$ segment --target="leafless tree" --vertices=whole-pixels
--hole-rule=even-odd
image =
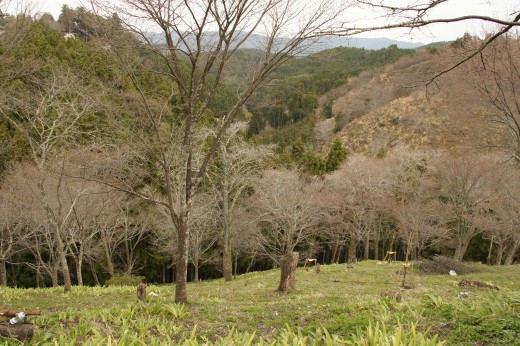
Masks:
[[[387,171],[391,201],[385,208],[394,218],[397,222],[399,236],[406,245],[406,259],[416,259],[425,248],[444,239],[445,235],[443,209],[438,200],[438,183],[433,174],[439,153],[426,151],[419,151],[401,148],[394,153],[387,161],[388,169]]]
[[[20,191],[15,188],[18,188],[7,181],[2,184],[0,191],[0,286],[7,286],[7,280],[6,262],[17,253],[25,250],[22,245],[31,237],[32,231],[27,216],[30,211],[30,205],[23,203],[23,199],[20,196]]]
[[[466,79],[471,86],[477,90],[480,94],[492,107],[495,111],[487,112],[480,115],[486,120],[499,126],[501,140],[497,147],[510,155],[516,160],[520,160],[520,105],[519,101],[520,87],[520,63],[518,59],[520,52],[520,39],[517,30],[501,37],[493,42],[482,52],[471,60],[464,69]],[[466,40],[464,49],[473,49],[480,42],[475,40]]]
[[[220,237],[218,230],[217,219],[218,221],[218,213],[213,196],[209,194],[200,194],[195,197],[195,202],[193,210],[193,214],[190,225],[191,229],[189,243],[190,250],[189,253],[189,258],[193,265],[193,281],[199,281],[199,270],[202,265],[212,258],[205,256],[213,250],[214,250],[214,246]]]
[[[258,215],[257,219],[261,224],[262,231],[259,235],[259,240],[266,254],[276,262],[281,264],[281,277],[278,290],[283,291],[294,290],[294,273],[298,258],[293,255],[295,248],[310,239],[320,219],[321,212],[314,200],[319,190],[317,182],[307,182],[302,180],[296,172],[283,170],[277,171],[271,170],[264,173],[263,177],[257,183],[255,187],[254,207]]]
[[[478,214],[474,216],[472,220],[483,232],[485,238],[489,239],[490,245],[488,255],[488,264],[492,263],[493,248],[495,248],[496,257],[494,263],[498,265],[504,264],[511,265],[514,257],[520,246],[519,240],[520,236],[518,229],[519,225],[518,211],[519,205],[516,195],[518,187],[518,173],[515,166],[512,170],[504,174],[503,185],[496,195],[484,204]]]
[[[60,265],[62,259],[66,260],[69,230],[72,225],[74,208],[81,197],[86,191],[86,186],[76,186],[63,175],[52,175],[47,172],[41,172],[33,165],[29,163],[21,163],[14,168],[6,178],[4,184],[17,191],[17,196],[19,200],[18,206],[26,206],[26,213],[20,221],[25,220],[24,228],[32,229],[32,237],[26,240],[27,247],[35,256],[40,264],[48,262],[43,258],[47,257],[51,260],[42,267],[49,269],[48,273],[52,280],[53,284],[57,284],[56,264]],[[67,271],[63,270],[63,265],[60,266],[66,284],[71,284]],[[55,242],[58,235],[61,243]],[[43,204],[41,196],[46,197]],[[58,244],[62,245],[59,249]]]
[[[247,123],[237,123],[230,126],[217,150],[215,160],[208,171],[208,174],[214,190],[215,199],[219,208],[222,232],[223,257],[222,262],[223,273],[226,281],[232,280],[232,238],[237,235],[232,232],[235,221],[234,214],[235,210],[248,191],[253,185],[254,179],[259,178],[262,168],[262,164],[271,153],[270,149],[266,147],[250,144],[243,139],[243,132],[247,127]]]
[[[50,169],[49,162],[51,155],[55,155],[59,147],[68,141],[72,141],[77,132],[77,127],[81,118],[90,111],[96,103],[89,97],[89,93],[77,77],[71,71],[54,66],[51,70],[50,76],[42,80],[37,76],[30,76],[25,80],[25,84],[20,83],[11,85],[4,96],[5,100],[0,106],[0,114],[6,118],[15,128],[25,135],[30,151],[31,159],[39,174],[36,178],[40,201],[43,208],[48,225],[52,225],[55,248],[58,253],[65,282],[64,287],[66,292],[71,290],[71,283],[69,270],[66,259],[66,244],[62,237],[62,231],[66,226],[63,218],[52,209],[50,199],[49,192],[45,187],[45,182]],[[64,176],[59,175],[57,182],[60,187]]]
[[[148,200],[152,200],[167,209],[177,234],[176,287],[176,302],[187,302],[187,275],[189,228],[193,200],[205,176],[208,166],[215,155],[227,129],[255,90],[268,74],[292,56],[301,51],[303,45],[310,44],[309,38],[313,37],[318,29],[330,26],[346,7],[336,5],[337,1],[325,0],[310,3],[288,0],[271,0],[261,1],[241,0],[232,2],[221,0],[216,1],[130,0],[109,1],[91,0],[92,8],[96,13],[111,16],[116,12],[122,25],[140,37],[140,48],[148,49],[163,63],[160,74],[172,82],[170,95],[166,95],[166,101],[157,107],[157,99],[145,92],[133,67],[146,68],[140,61],[127,61],[123,50],[113,40],[113,31],[106,31],[107,44],[119,60],[134,84],[142,113],[147,118],[149,127],[153,135],[148,140],[149,157],[153,157],[161,177],[162,197],[152,196],[141,191],[127,190]],[[225,81],[226,71],[232,70],[230,63],[237,49],[254,37],[253,33],[260,33],[268,37],[259,43],[263,49],[261,58],[236,90],[236,99],[219,117],[216,134],[208,149],[200,153],[198,160],[196,140],[205,115],[219,88]],[[173,116],[179,124],[165,131],[164,120],[171,116],[171,104],[176,104]],[[178,144],[174,154],[172,150],[172,140]],[[160,35],[162,44],[157,46],[157,39]],[[176,167],[182,167],[178,174],[174,173]],[[157,35],[150,35],[151,32],[161,32]],[[289,39],[281,39],[285,34]]]
[[[455,242],[455,250],[454,259],[461,261],[472,238],[481,231],[472,221],[473,217],[490,201],[498,192],[503,172],[500,172],[500,159],[496,157],[470,155],[468,156],[446,156],[438,167],[438,172],[441,182],[441,198],[444,202],[447,218],[447,224],[449,228],[451,237]]]
[[[348,262],[355,262],[357,246],[360,242],[365,241],[364,257],[368,258],[371,237],[376,227],[379,212],[376,208],[376,202],[385,194],[384,162],[379,159],[366,157],[362,155],[354,155],[349,158],[348,162],[326,179],[326,194],[328,203],[329,213],[332,217],[332,226],[334,230],[336,240],[340,240],[340,245],[348,240]],[[338,255],[337,250],[333,252]]]

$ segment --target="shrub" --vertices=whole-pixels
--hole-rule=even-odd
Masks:
[[[137,286],[139,283],[144,282],[145,278],[144,276],[138,276],[126,274],[115,274],[112,278],[106,281],[105,284],[107,287],[112,286]]]

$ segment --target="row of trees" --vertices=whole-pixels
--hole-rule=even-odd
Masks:
[[[210,171],[204,192],[198,194],[192,216],[188,258],[192,266],[193,280],[199,280],[198,269],[208,262],[214,270],[221,270],[227,280],[232,278],[233,258],[235,273],[241,263],[242,270],[258,263],[274,263],[278,265],[290,259],[294,251],[302,252],[301,258],[318,256],[322,262],[336,263],[346,259],[350,262],[360,259],[382,259],[387,251],[401,249],[403,258],[416,259],[440,252],[462,261],[472,239],[479,234],[489,245],[488,262],[495,264],[512,264],[520,248],[519,213],[520,204],[515,198],[520,188],[518,172],[504,164],[504,157],[475,155],[456,156],[441,152],[419,152],[402,149],[385,158],[352,155],[340,169],[320,179],[294,170],[268,168],[258,164],[270,155],[269,149],[247,145],[236,137],[231,136],[221,148],[220,159]],[[155,259],[169,265],[176,239],[170,235],[171,221],[162,209],[102,185],[56,173],[42,176],[35,165],[19,164],[6,178],[0,191],[2,230],[0,246],[0,269],[2,284],[7,283],[5,262],[10,262],[11,273],[16,273],[16,264],[28,266],[35,274],[35,285],[59,284],[59,273],[67,283],[73,271],[77,285],[84,284],[83,275],[88,269],[91,284],[99,284],[99,275],[112,277],[117,271],[131,274],[146,273],[145,265]],[[61,266],[60,256],[65,256],[66,272]],[[58,234],[61,244],[55,241]],[[15,275],[11,281],[17,283]]]
[[[12,246],[17,238],[33,237],[31,243],[39,242],[42,262],[34,253],[30,263],[44,272],[44,261],[52,273],[61,272],[66,292],[71,289],[70,259],[81,269],[83,259],[96,258],[95,254],[83,257],[88,241],[99,242],[105,253],[115,248],[128,247],[127,256],[139,238],[138,233],[131,235],[132,242],[103,244],[103,221],[93,221],[97,217],[88,217],[90,240],[78,240],[82,222],[80,206],[91,204],[86,196],[109,195],[112,202],[106,202],[124,215],[109,219],[107,228],[117,233],[129,225],[130,231],[143,229],[143,213],[160,222],[166,231],[157,241],[175,255],[176,302],[187,301],[186,286],[189,260],[198,268],[203,250],[213,248],[220,236],[208,237],[215,221],[207,212],[217,206],[229,226],[223,226],[222,241],[227,244],[225,270],[229,270],[232,222],[241,218],[230,213],[245,197],[245,220],[253,219],[258,240],[249,245],[262,244],[263,253],[279,258],[297,248],[307,249],[313,242],[302,242],[311,237],[308,231],[324,224],[314,216],[323,214],[349,229],[367,229],[367,210],[358,215],[350,202],[333,212],[319,207],[319,183],[298,179],[294,172],[264,173],[269,180],[258,186],[253,185],[237,190],[216,173],[225,166],[223,144],[233,136],[233,125],[243,113],[246,103],[271,72],[312,43],[312,37],[341,27],[341,14],[351,7],[337,1],[325,0],[309,4],[297,1],[198,1],[182,2],[146,0],[92,1],[91,15],[82,16],[81,26],[86,29],[85,43],[63,44],[64,50],[74,54],[61,56],[62,51],[39,50],[49,36],[32,36],[34,26],[31,18],[25,15],[14,17],[2,28],[0,58],[2,75],[0,111],[10,133],[24,137],[24,158],[34,175],[25,184],[38,204],[39,220],[25,213],[29,220],[11,220],[5,227],[3,264],[16,251],[28,251]],[[235,73],[233,66],[236,51],[260,31],[263,36],[261,54],[251,61],[245,75]],[[417,231],[410,227],[409,236],[403,237],[411,250],[416,247]],[[20,198],[20,187],[9,189],[7,183],[1,192]],[[79,60],[80,50],[65,48],[73,46],[93,48],[83,52],[89,59]],[[408,195],[402,191],[396,200],[406,208]],[[219,203],[206,202],[210,191],[220,198]],[[458,221],[458,229],[467,230],[470,221]],[[275,193],[269,193],[268,187],[279,186]],[[13,176],[21,177],[22,173],[15,167]],[[144,204],[134,207],[134,197]],[[296,200],[290,200],[291,193],[298,194]],[[345,213],[343,220],[332,217]],[[229,192],[228,204],[222,199]],[[361,199],[370,194],[360,192]],[[6,206],[27,205],[23,202]],[[113,197],[124,192],[124,198]]]

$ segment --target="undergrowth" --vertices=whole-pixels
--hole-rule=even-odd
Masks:
[[[297,273],[297,292],[282,294],[274,291],[279,273],[275,271],[246,274],[229,283],[220,280],[189,284],[190,303],[182,305],[173,302],[174,285],[148,286],[147,291],[156,293],[143,302],[137,302],[135,286],[87,287],[74,287],[72,293],[64,294],[61,288],[31,289],[0,288],[0,310],[19,309],[42,309],[42,315],[30,318],[37,328],[30,344],[49,345],[295,345],[516,345],[520,339],[520,291],[518,285],[520,274],[520,266],[506,268],[484,267],[479,273],[453,278],[448,275],[422,275],[415,273],[415,289],[400,290],[395,272],[401,264],[379,265],[372,261],[360,263],[352,269],[342,265],[323,266],[319,274],[299,269]],[[482,288],[457,287],[461,278],[476,279],[498,285],[499,291]],[[14,345],[19,344],[16,340],[0,338],[0,344]]]

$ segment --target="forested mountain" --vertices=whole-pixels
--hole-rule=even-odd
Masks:
[[[223,58],[210,52],[169,58],[171,46],[150,46],[123,27],[118,17],[101,18],[81,9],[65,8],[57,21],[48,14],[36,19],[23,15],[0,18],[0,285],[34,286],[100,284],[120,274],[144,275],[149,282],[172,282],[178,265],[178,232],[186,230],[189,279],[194,280],[224,276],[281,265],[283,270],[294,252],[327,263],[383,258],[386,251],[395,250],[401,259],[417,260],[439,254],[497,264],[510,264],[517,260],[520,243],[517,193],[520,188],[518,107],[518,37],[505,37],[463,67],[442,75],[460,58],[460,52],[476,47],[478,39],[467,36],[451,44],[419,50],[401,49],[394,45],[379,50],[339,47],[304,56],[292,55],[277,61],[276,56],[257,49],[237,49],[223,68],[207,62]],[[207,70],[192,62],[200,58]],[[255,67],[266,76],[257,79]]]

